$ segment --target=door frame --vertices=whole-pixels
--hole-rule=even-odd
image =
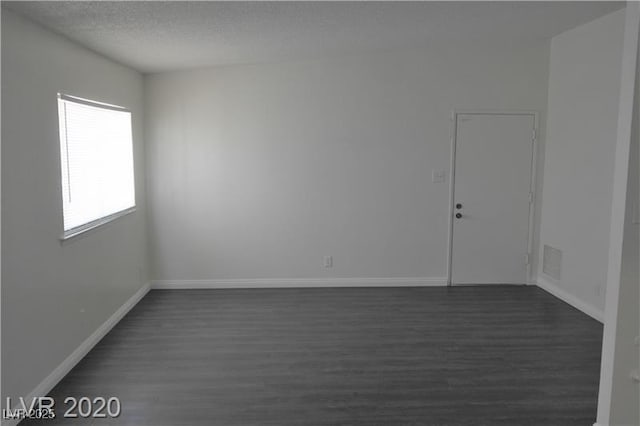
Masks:
[[[480,109],[454,109],[451,113],[450,120],[451,124],[450,129],[450,142],[451,146],[450,161],[449,209],[448,249],[447,258],[447,286],[452,286],[452,272],[454,211],[455,195],[455,180],[456,148],[458,115],[528,115],[534,117],[534,125],[532,135],[532,153],[529,190],[531,195],[530,196],[528,226],[527,252],[526,275],[527,284],[532,284],[532,274],[531,265],[533,246],[535,209],[537,197],[536,190],[536,178],[537,158],[539,127],[539,113],[534,110],[502,110]]]

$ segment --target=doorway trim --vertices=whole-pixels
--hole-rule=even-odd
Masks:
[[[534,125],[532,137],[532,153],[529,190],[531,195],[529,206],[527,253],[526,273],[527,285],[532,283],[532,277],[531,262],[532,258],[535,222],[534,221],[537,196],[536,191],[536,184],[537,178],[536,174],[539,131],[539,113],[534,110],[502,110],[480,109],[453,109],[450,118],[450,171],[449,194],[449,217],[447,263],[447,286],[452,286],[453,229],[454,222],[453,217],[454,213],[455,193],[455,170],[457,130],[458,115],[531,115],[534,119]]]

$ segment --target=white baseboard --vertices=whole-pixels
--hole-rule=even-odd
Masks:
[[[604,322],[604,313],[600,310],[586,302],[583,301],[542,277],[538,277],[537,286],[560,299],[579,310],[602,323]]]
[[[597,422],[592,425],[594,426],[609,426],[611,425],[601,424],[603,423],[597,423]],[[620,425],[616,425],[619,426],[635,426],[631,424],[622,424]],[[614,426],[612,424],[611,426]]]
[[[149,282],[144,285],[119,308],[94,332],[84,341],[34,389],[26,396],[25,401],[29,402],[34,398],[45,396],[67,375],[76,364],[84,358],[87,354],[117,323],[147,294],[151,287]],[[19,423],[17,420],[5,420],[1,422],[3,426],[13,426]]]
[[[222,279],[200,280],[170,280],[152,281],[151,289],[222,289],[245,288],[301,288],[334,287],[412,287],[447,286],[447,280],[443,277],[405,277],[403,278],[311,278],[293,279],[289,278],[283,279]]]

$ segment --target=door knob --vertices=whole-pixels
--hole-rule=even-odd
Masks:
[[[462,204],[458,203],[457,203],[455,207],[457,208],[455,209],[460,209],[462,208]]]
[[[456,213],[455,217],[459,219],[463,216],[462,215],[461,213]]]

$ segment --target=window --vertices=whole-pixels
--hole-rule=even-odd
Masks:
[[[66,239],[119,217],[135,209],[134,169],[133,158],[131,119],[131,112],[123,108],[59,94],[58,102],[64,230],[63,239]]]

